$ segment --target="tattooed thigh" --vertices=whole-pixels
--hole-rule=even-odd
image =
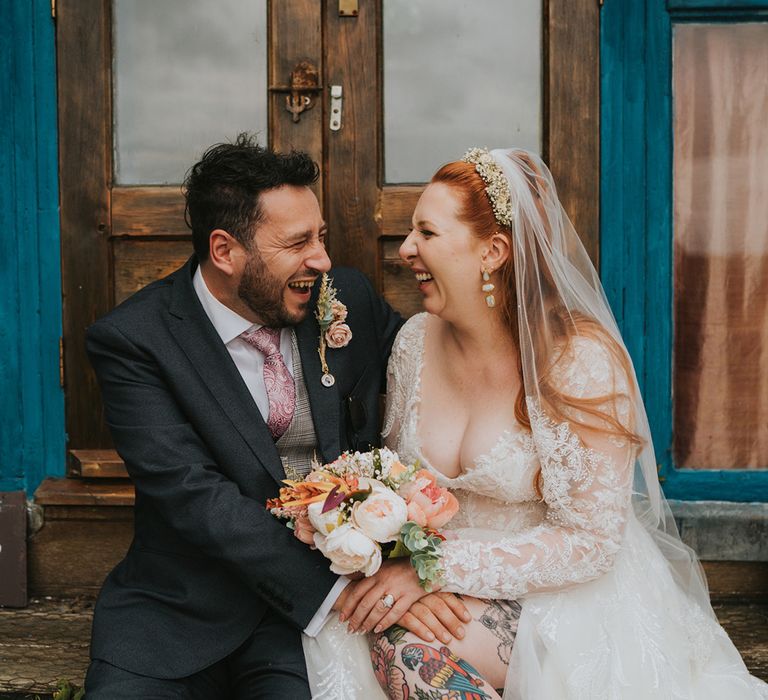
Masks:
[[[426,642],[400,627],[394,626],[372,638],[371,657],[374,671],[378,681],[390,700],[497,700],[501,697],[493,688],[492,683],[483,677],[468,661],[461,657],[451,648],[439,642]]]
[[[478,621],[498,639],[497,651],[498,659],[508,666],[518,627],[521,611],[521,605],[516,601],[483,600],[484,608],[480,614]]]

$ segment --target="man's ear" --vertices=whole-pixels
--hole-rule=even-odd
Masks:
[[[242,245],[232,236],[222,229],[214,229],[209,236],[209,260],[212,265],[227,276],[233,276],[239,273],[242,269],[244,264],[245,252]]]
[[[495,233],[487,243],[483,254],[482,261],[484,266],[492,270],[498,270],[508,259],[511,254],[511,251],[509,239],[501,233]]]

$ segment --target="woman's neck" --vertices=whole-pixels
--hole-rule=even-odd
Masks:
[[[449,321],[441,319],[442,332],[446,341],[454,346],[456,350],[463,357],[482,362],[484,358],[494,359],[502,356],[507,362],[511,356],[517,356],[517,345],[512,338],[510,329],[503,322],[500,309],[492,309],[488,308],[479,313]]]

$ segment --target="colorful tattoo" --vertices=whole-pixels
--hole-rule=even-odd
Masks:
[[[409,690],[404,671],[394,663],[396,653],[395,644],[401,640],[406,630],[395,625],[376,638],[371,649],[371,658],[375,675],[380,685],[385,691],[391,700],[409,700]]]
[[[484,684],[477,671],[468,663],[451,652],[449,648],[444,646],[439,649],[423,644],[408,644],[401,650],[401,657],[406,667],[412,670],[418,670],[418,675],[425,684],[434,689],[444,691],[442,695],[437,696],[441,700],[445,697],[460,700],[480,700],[491,697],[480,689]],[[424,697],[432,700],[428,695]]]
[[[505,665],[509,664],[512,650],[518,627],[521,610],[521,605],[516,601],[509,601],[487,600],[488,604],[478,620],[500,640],[497,650],[499,658]]]

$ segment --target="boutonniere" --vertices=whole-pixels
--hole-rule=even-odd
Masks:
[[[319,345],[318,350],[323,373],[321,381],[324,386],[329,387],[334,385],[335,379],[329,371],[325,356],[327,348],[336,349],[344,347],[350,342],[352,335],[350,327],[346,324],[347,312],[346,306],[336,298],[337,291],[333,286],[333,280],[329,278],[327,274],[323,274],[320,290],[318,294],[316,316],[320,329]]]

